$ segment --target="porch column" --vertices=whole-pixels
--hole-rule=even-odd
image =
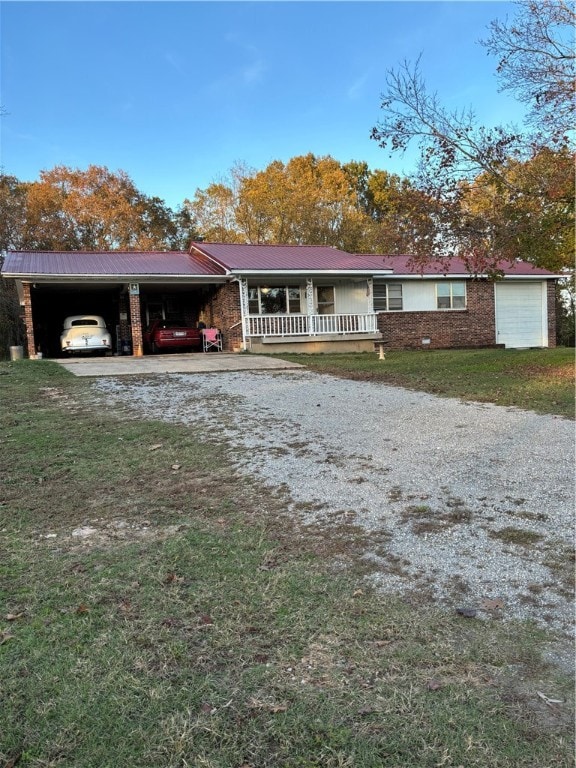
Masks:
[[[309,335],[315,335],[314,314],[315,316],[314,291],[313,279],[309,277],[306,280],[306,309],[308,329]]]
[[[242,334],[243,347],[245,351],[247,349],[246,338],[248,321],[247,320],[249,313],[249,302],[248,283],[246,278],[240,278],[239,281],[240,303]]]
[[[139,283],[129,283],[129,301],[131,325],[132,343],[132,352],[133,356],[143,356],[143,338],[141,318]]]
[[[23,290],[24,322],[25,323],[27,343],[27,350],[29,358],[33,358],[36,354],[33,319],[31,295],[31,284],[25,282],[22,284]]]

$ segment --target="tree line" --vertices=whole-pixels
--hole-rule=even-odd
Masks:
[[[370,170],[365,161],[340,162],[332,157],[309,154],[292,158],[285,163],[276,159],[263,170],[252,170],[237,164],[226,179],[198,190],[174,212],[161,198],[143,195],[125,172],[94,165],[83,171],[62,166],[41,173],[38,182],[22,182],[12,176],[0,175],[0,247],[4,250],[185,250],[194,239],[222,242],[306,244],[334,246],[353,253],[411,254],[420,259],[440,258],[456,254],[470,261],[473,268],[521,258],[543,268],[554,270],[572,267],[574,248],[574,199],[573,156],[566,146],[555,150],[544,147],[527,160],[508,159],[500,168],[498,179],[485,172],[459,184],[457,199],[445,201],[411,181],[383,170]]]

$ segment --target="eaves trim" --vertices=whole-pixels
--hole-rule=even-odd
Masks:
[[[237,277],[254,276],[288,276],[293,277],[301,275],[318,276],[364,276],[368,277],[376,275],[389,276],[393,274],[392,270],[352,270],[334,269],[330,270],[324,269],[283,269],[279,270],[263,269],[233,269],[230,274]]]
[[[230,275],[201,275],[179,274],[147,274],[143,275],[131,274],[101,274],[97,275],[75,274],[52,274],[48,275],[44,273],[35,274],[29,273],[20,273],[2,272],[2,277],[20,280],[24,282],[69,282],[73,281],[92,282],[114,282],[118,283],[133,282],[143,283],[150,282],[204,282],[211,283],[215,282],[224,283],[229,280]]]
[[[558,279],[564,276],[556,274],[536,275],[508,274],[498,278],[492,278],[485,274],[453,273],[442,273],[421,275],[394,273],[391,276],[399,280],[427,280],[450,279],[470,280],[477,279],[488,279],[498,283],[502,280],[532,280],[537,281]]]

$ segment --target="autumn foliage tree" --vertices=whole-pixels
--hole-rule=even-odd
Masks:
[[[499,176],[486,173],[480,175],[471,183],[463,183],[460,192],[460,228],[465,241],[466,230],[473,231],[470,243],[481,242],[487,251],[496,253],[508,261],[520,258],[558,272],[572,265],[574,252],[574,211],[573,202],[574,172],[573,157],[568,150],[554,151],[544,147],[526,161],[511,159],[504,165]]]
[[[21,241],[24,248],[56,250],[110,250],[114,249],[137,250],[177,248],[181,234],[173,211],[159,197],[149,197],[140,192],[124,171],[112,172],[105,167],[93,165],[84,170],[58,166],[48,171],[41,172],[39,180],[25,185],[26,201],[26,213],[22,227]]]
[[[204,239],[228,242],[306,244],[338,247],[351,252],[378,252],[403,253],[412,250],[414,235],[422,236],[424,227],[414,228],[414,220],[430,216],[430,201],[406,180],[383,171],[370,171],[366,163],[355,161],[343,164],[329,156],[318,157],[310,153],[292,158],[286,163],[276,160],[259,172],[238,165],[232,169],[228,180],[212,184],[204,190],[197,190],[195,196],[184,204]]]

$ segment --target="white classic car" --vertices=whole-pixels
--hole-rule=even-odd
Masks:
[[[105,353],[112,350],[112,341],[104,320],[101,316],[93,315],[77,315],[67,317],[64,322],[64,329],[60,337],[61,352],[70,354],[96,352]]]

